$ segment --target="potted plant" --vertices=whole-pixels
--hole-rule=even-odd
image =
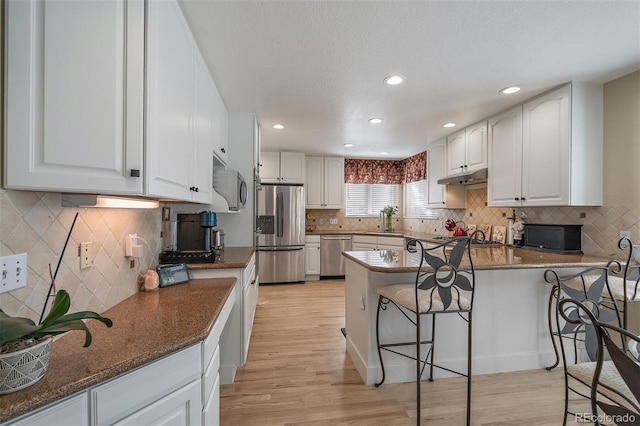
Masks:
[[[398,207],[396,206],[386,205],[381,212],[383,220],[383,232],[392,232],[393,230],[392,220],[392,216],[398,213]]]
[[[112,326],[112,320],[90,311],[83,311],[67,314],[70,307],[70,297],[67,291],[60,290],[56,293],[54,301],[48,315],[38,324],[28,318],[9,316],[0,309],[0,394],[11,393],[29,386],[37,382],[45,373],[48,367],[53,336],[73,330],[83,330],[85,334],[84,348],[91,344],[91,334],[83,319],[95,319],[103,323],[108,327]]]

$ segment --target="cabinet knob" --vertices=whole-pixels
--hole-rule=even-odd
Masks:
[[[133,177],[140,177],[140,169],[131,169],[130,172],[130,176]]]
[[[447,203],[445,202],[444,200],[442,203],[443,205]]]
[[[227,153],[226,152],[225,148],[221,148],[221,152],[223,153]]]
[[[519,197],[515,197],[515,201],[520,201],[520,198]]]
[[[199,192],[199,188],[198,187],[194,187],[194,191],[197,192]]]
[[[521,197],[521,201],[525,201],[526,200],[525,197]]]

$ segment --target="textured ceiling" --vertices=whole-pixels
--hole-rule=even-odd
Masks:
[[[229,112],[255,112],[261,127],[262,149],[303,151],[309,154],[334,155],[368,158],[404,158],[424,150],[427,144],[453,132],[440,126],[447,121],[456,121],[458,129],[560,84],[575,80],[606,82],[640,68],[640,1],[242,1],[181,0],[180,3]],[[406,83],[390,88],[381,82],[393,72],[406,76]],[[497,94],[500,89],[513,84],[523,85],[523,92],[508,97]],[[381,117],[385,120],[376,126],[366,122],[371,117]],[[271,127],[280,122],[286,127],[278,131]],[[346,142],[354,143],[354,148],[344,148]]]

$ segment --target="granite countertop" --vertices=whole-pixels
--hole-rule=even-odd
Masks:
[[[213,263],[197,263],[187,265],[189,269],[232,269],[245,268],[248,264],[255,250],[253,247],[226,247],[223,251],[222,257],[220,260]]]
[[[496,247],[471,247],[471,254],[476,270],[496,270],[542,268],[560,268],[603,266],[611,259],[584,255],[567,255],[548,253],[517,248],[509,246],[498,246]],[[406,251],[384,250],[376,251],[349,251],[343,252],[344,256],[350,259],[372,271],[389,273],[408,272],[416,272],[420,259],[420,254]]]
[[[78,392],[204,340],[208,335],[235,284],[236,278],[220,278],[216,279],[200,279],[146,293],[137,293],[101,314],[113,320],[111,329],[96,321],[87,321],[94,340],[89,348],[83,348],[84,333],[73,331],[54,341],[48,370],[42,379],[30,387],[10,394],[0,395],[0,423],[4,422]]]

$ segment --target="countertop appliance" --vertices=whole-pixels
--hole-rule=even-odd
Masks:
[[[522,248],[561,254],[582,254],[581,247],[581,224],[538,224],[524,223],[524,243]]]
[[[236,211],[244,209],[247,201],[248,191],[246,183],[243,177],[238,171],[232,170],[227,170],[218,168],[214,168],[213,175],[213,187],[214,191],[222,196],[227,202],[230,211]]]
[[[222,240],[223,231],[216,228],[217,222],[217,215],[213,212],[203,212],[199,214],[177,214],[177,220],[174,226],[167,227],[168,232],[175,232],[175,235],[163,235],[168,241],[164,243],[165,249],[159,256],[159,260],[161,264],[195,263],[213,263],[219,256],[221,247],[215,245]],[[169,241],[175,241],[175,248],[172,242],[170,245]]]
[[[257,251],[258,272],[261,284],[286,283],[304,282],[305,277],[304,258],[305,230],[304,222],[305,214],[305,205],[304,190],[303,185],[262,184],[258,196],[256,230],[258,234],[256,251]]]
[[[322,235],[320,239],[320,279],[335,278],[344,278],[345,274],[345,259],[341,252],[351,250],[352,246],[352,239],[351,235]]]

